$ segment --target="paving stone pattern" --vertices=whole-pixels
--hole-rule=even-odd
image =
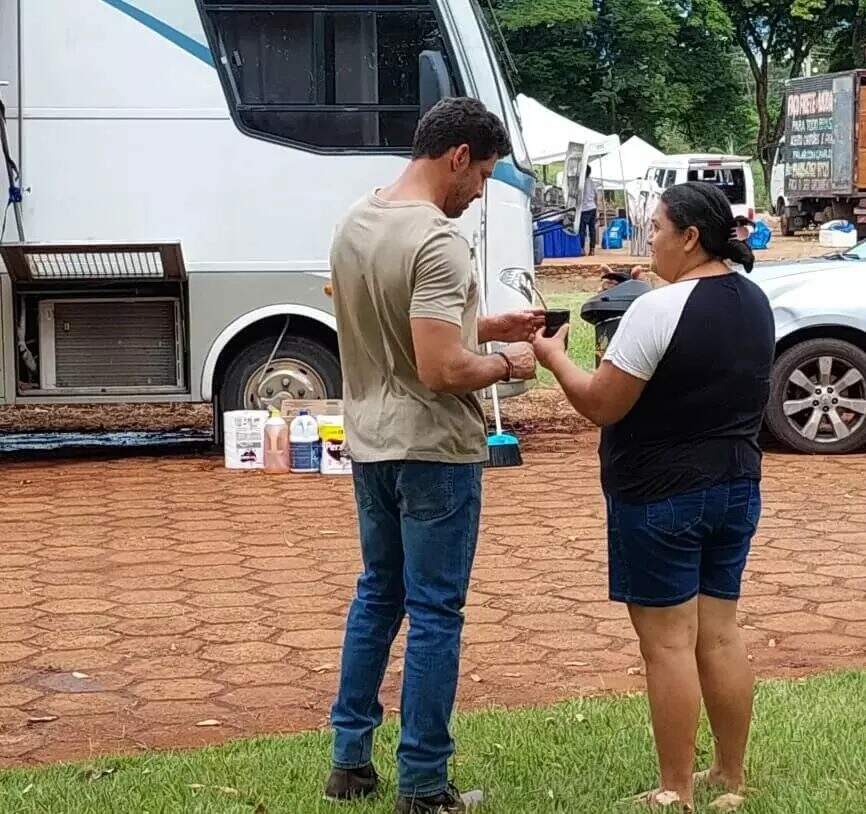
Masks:
[[[337,676],[345,614],[359,565],[350,480],[225,472],[217,458],[175,457],[159,459],[14,463],[0,469],[0,766],[176,746],[195,746],[243,736],[324,727]],[[623,608],[607,601],[605,535],[593,435],[555,441],[549,451],[529,452],[524,468],[487,473],[482,534],[467,615],[459,706],[464,709],[496,704],[541,704],[581,694],[642,689],[638,648]],[[762,676],[801,674],[866,663],[866,455],[837,458],[803,457],[777,453],[767,456],[764,515],[746,583],[741,618],[755,665]],[[401,635],[384,683],[384,706],[395,712],[399,700]]]

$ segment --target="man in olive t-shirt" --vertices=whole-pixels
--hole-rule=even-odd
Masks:
[[[344,383],[344,408],[348,443],[352,457],[364,568],[349,614],[343,653],[340,688],[330,716],[335,732],[332,772],[325,791],[328,799],[347,800],[375,792],[378,778],[371,762],[373,735],[383,716],[378,696],[392,643],[406,614],[410,622],[405,659],[398,758],[398,814],[464,811],[460,795],[448,781],[448,760],[454,750],[449,730],[458,677],[462,614],[477,540],[481,492],[481,464],[487,459],[486,423],[476,392],[502,380],[533,378],[536,362],[527,342],[544,323],[543,312],[532,310],[478,319],[478,289],[468,244],[451,219],[459,217],[480,196],[497,160],[511,153],[504,125],[477,100],[449,99],[439,103],[419,124],[411,163],[393,186],[372,193],[354,207],[338,228],[332,248],[331,263]],[[479,354],[479,345],[492,341],[515,343],[492,355]]]

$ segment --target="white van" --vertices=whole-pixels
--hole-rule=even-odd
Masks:
[[[646,179],[650,181],[653,189],[660,194],[666,189],[674,185],[691,181],[703,181],[714,185],[724,193],[730,202],[735,216],[743,216],[753,220],[755,216],[755,203],[754,182],[749,158],[740,156],[709,154],[679,154],[665,157],[654,161],[647,171]]]

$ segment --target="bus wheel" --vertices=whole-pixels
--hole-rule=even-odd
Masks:
[[[273,406],[280,410],[283,401],[289,399],[315,400],[341,398],[342,382],[339,360],[332,350],[320,342],[302,337],[285,337],[274,354],[274,347],[278,337],[266,337],[252,343],[238,353],[229,363],[222,381],[219,400],[221,412],[241,409],[266,410]]]

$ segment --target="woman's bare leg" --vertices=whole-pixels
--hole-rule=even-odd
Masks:
[[[722,600],[701,595],[698,606],[699,623],[696,655],[703,697],[715,740],[715,756],[708,780],[714,785],[724,786],[729,792],[741,792],[745,786],[744,762],[751,721],[754,684],[754,677],[737,623],[737,601]]]
[[[698,602],[694,599],[684,604],[668,608],[651,608],[629,605],[629,612],[640,641],[641,651],[646,664],[648,693],[663,790],[676,792],[684,804],[693,805],[693,776],[696,733],[700,714],[701,690],[696,659],[696,646],[698,634]]]

